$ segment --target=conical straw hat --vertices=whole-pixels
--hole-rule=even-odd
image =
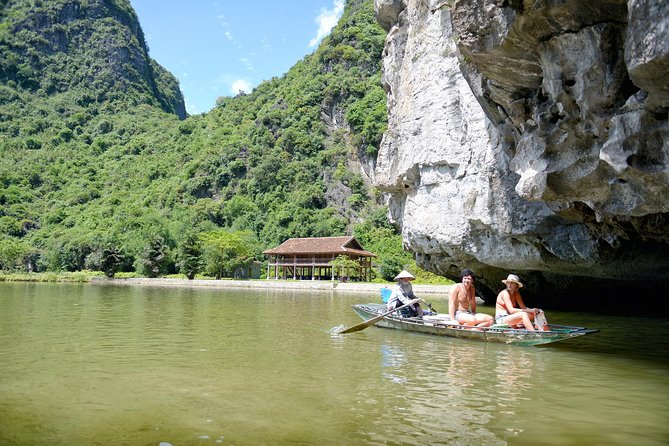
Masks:
[[[405,270],[402,270],[395,278],[395,280],[398,280],[404,278],[410,278],[408,279],[413,280],[416,278],[412,274]]]

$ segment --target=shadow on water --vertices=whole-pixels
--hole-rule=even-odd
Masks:
[[[669,368],[669,320],[644,317],[631,317],[581,313],[558,313],[551,316],[550,322],[599,329],[598,333],[541,347],[566,351],[583,352],[627,358],[652,362]]]
[[[584,327],[601,330],[598,333],[538,347],[539,348],[588,353],[642,360],[667,367],[669,362],[669,299],[664,299],[656,292],[657,288],[653,288],[637,282],[629,283],[616,283],[620,286],[616,291],[607,293],[597,288],[595,283],[590,289],[584,289],[577,293],[566,293],[551,301],[543,301],[528,290],[523,293],[525,303],[530,307],[540,307],[545,310],[549,323]],[[487,303],[479,309],[489,314],[495,314],[494,304]],[[665,289],[667,284],[663,282]]]

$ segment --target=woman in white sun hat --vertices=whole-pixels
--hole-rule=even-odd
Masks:
[[[387,307],[388,311],[392,310],[406,304],[416,298],[412,288],[411,281],[415,279],[414,275],[403,269],[395,278],[397,284],[393,289],[392,293],[388,300]],[[419,304],[415,303],[401,310],[404,316],[411,317],[423,317],[423,311]]]
[[[543,315],[543,311],[537,308],[530,308],[526,307],[518,290],[524,286],[517,275],[513,274],[509,274],[506,280],[501,280],[507,287],[499,293],[496,300],[496,307],[495,324],[507,324],[511,326],[522,324],[524,328],[530,331],[535,331],[535,326],[533,326],[533,322],[538,315]],[[538,326],[537,324],[536,329],[540,331],[547,329],[546,325]]]

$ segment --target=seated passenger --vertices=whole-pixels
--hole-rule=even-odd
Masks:
[[[388,311],[395,309],[410,302],[411,300],[416,299],[416,297],[412,289],[411,280],[415,280],[415,277],[407,271],[404,270],[395,277],[397,284],[393,289],[391,296],[388,300],[387,307]],[[415,303],[400,311],[404,317],[423,317],[423,311],[419,304]]]
[[[501,281],[506,285],[506,289],[501,291],[498,295],[496,301],[496,308],[495,323],[500,324],[507,324],[513,327],[522,325],[527,331],[535,331],[535,326],[533,326],[533,322],[536,316],[544,313],[539,308],[526,308],[518,289],[524,287],[518,276],[514,274],[509,274],[506,280]],[[536,329],[540,331],[548,330],[548,326],[538,326],[537,324]]]
[[[470,269],[464,269],[461,274],[461,283],[454,285],[451,289],[449,296],[449,315],[451,320],[465,326],[488,327],[494,323],[493,316],[483,313],[476,313],[476,302],[474,282],[476,277]]]

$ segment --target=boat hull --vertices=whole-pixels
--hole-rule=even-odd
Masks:
[[[487,342],[495,342],[507,344],[532,346],[552,343],[593,333],[600,331],[581,327],[558,325],[549,325],[550,330],[541,332],[537,331],[533,332],[529,330],[497,327],[481,328],[470,328],[458,325],[449,325],[444,322],[426,320],[415,318],[404,318],[394,313],[379,320],[374,325],[378,327],[396,329],[433,335],[468,339]],[[364,321],[377,316],[387,311],[385,305],[375,304],[358,304],[353,306],[353,309]]]

